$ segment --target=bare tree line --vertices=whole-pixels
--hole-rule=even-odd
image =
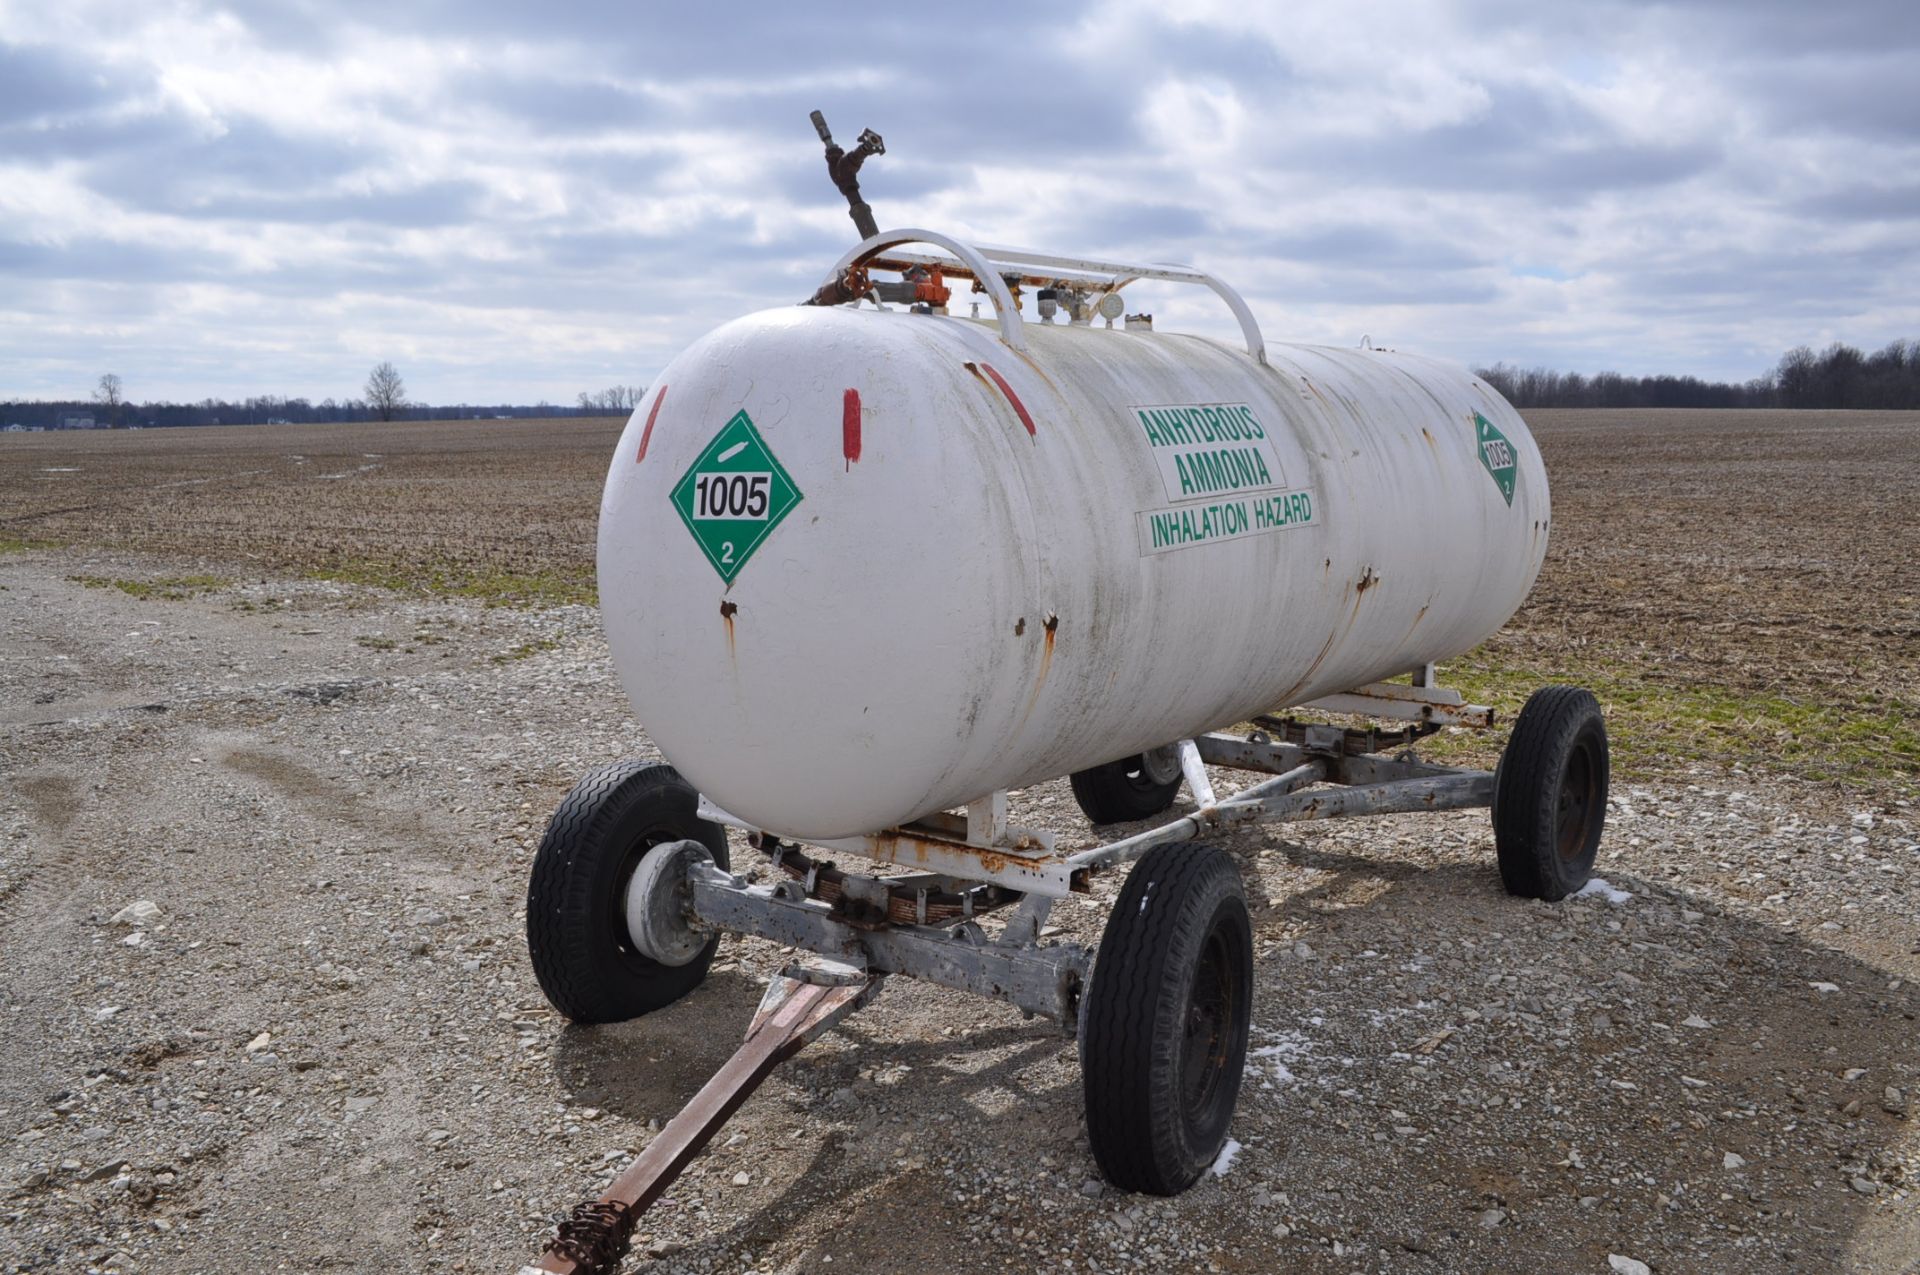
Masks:
[[[1871,354],[1837,341],[1819,353],[1804,344],[1785,353],[1773,371],[1739,384],[1672,375],[1634,377],[1611,371],[1588,375],[1538,367],[1523,369],[1502,362],[1475,372],[1517,407],[1678,408],[1726,407],[1920,410],[1920,341],[1896,340]],[[574,408],[559,408],[543,400],[535,405],[426,405],[408,401],[402,377],[391,362],[383,361],[370,372],[362,398],[311,400],[262,394],[236,400],[207,398],[197,403],[131,402],[118,375],[108,372],[99,378],[90,401],[0,401],[0,423],[50,427],[80,409],[93,406],[109,428],[124,425],[177,426],[235,423],[271,424],[370,420],[611,415],[633,411],[646,396],[646,385],[616,385],[597,392],[580,392]]]
[[[362,397],[339,400],[329,397],[316,404],[304,397],[257,395],[235,400],[209,398],[185,405],[155,400],[137,404],[126,398],[122,378],[111,372],[101,375],[92,393],[93,418],[98,427],[167,427],[230,424],[286,424],[326,422],[607,415],[633,411],[647,391],[645,385],[617,385],[595,393],[581,392],[577,408],[559,408],[543,400],[534,405],[429,405],[409,401],[402,376],[391,361],[382,361],[370,371]],[[0,426],[57,427],[88,406],[88,402],[72,400],[0,400]]]
[[[629,412],[638,406],[648,387],[643,385],[616,385],[598,392],[581,392],[578,396],[578,408],[582,414]]]
[[[380,411],[361,398],[311,400],[305,397],[265,394],[232,399],[208,398],[192,403],[123,400],[112,417],[99,397],[88,400],[0,400],[0,428],[16,423],[29,427],[57,428],[65,418],[90,414],[99,428],[136,426],[150,428],[234,424],[292,424],[379,421]],[[536,404],[471,404],[433,405],[409,402],[392,410],[389,420],[408,421],[443,419],[532,418],[573,417],[583,414],[576,408],[543,402]]]
[[[1542,368],[1522,369],[1502,363],[1475,372],[1517,407],[1597,407],[1628,408],[1775,407],[1821,409],[1920,409],[1920,342],[1896,340],[1871,355],[1839,342],[1818,353],[1803,345],[1787,352],[1771,372],[1743,383],[1706,381],[1696,377],[1668,375],[1633,377],[1614,372],[1585,375]]]

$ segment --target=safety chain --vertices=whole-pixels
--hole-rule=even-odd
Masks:
[[[543,1251],[572,1260],[579,1275],[613,1275],[620,1261],[628,1252],[637,1216],[626,1202],[619,1201],[590,1201],[575,1206],[570,1217],[561,1223]]]

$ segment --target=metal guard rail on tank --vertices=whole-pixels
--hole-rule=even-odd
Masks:
[[[1202,285],[1212,290],[1228,305],[1240,327],[1248,353],[1257,363],[1266,364],[1265,342],[1256,319],[1237,290],[1214,275],[1182,265],[1125,263],[1012,248],[968,244],[939,232],[920,228],[902,228],[871,235],[837,261],[809,304],[836,305],[859,300],[870,292],[864,271],[871,268],[903,271],[937,269],[945,275],[974,280],[994,304],[1004,342],[1014,350],[1027,351],[1023,319],[1012,287],[1028,285],[1081,289],[1096,297],[1117,294],[1130,283],[1145,280]],[[930,244],[946,249],[951,257],[924,253],[887,251],[902,244]]]

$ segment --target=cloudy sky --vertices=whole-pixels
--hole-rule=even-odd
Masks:
[[[1224,0],[908,7],[379,0],[0,1],[0,396],[81,397],[110,369],[137,400],[256,394],[355,396],[375,360],[392,359],[420,401],[571,401],[579,390],[647,380],[696,333],[737,313],[800,299],[854,236],[805,116],[819,106],[844,141],[873,126],[890,148],[862,177],[881,224],[934,227],[983,241],[1205,265],[1240,286],[1272,341],[1387,344],[1460,359],[1746,379],[1798,344],[1920,337],[1920,10],[1914,0],[1722,0],[1694,4],[1386,3]],[[1231,321],[1207,293],[1142,295],[1165,327],[1230,334]]]

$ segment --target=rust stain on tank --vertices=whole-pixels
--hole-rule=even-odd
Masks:
[[[729,600],[723,599],[720,604],[720,612],[725,628],[730,658],[735,654],[735,628],[734,617],[738,610],[737,604]]]
[[[1301,678],[1279,697],[1276,707],[1289,707],[1293,699],[1311,680],[1312,676],[1334,647],[1342,633],[1330,634],[1318,653]]]
[[[1036,680],[1034,691],[1036,698],[1047,676],[1055,648],[1057,627],[1059,622],[1057,615],[1049,614],[1044,623],[1044,641],[1040,667]]]
[[[1369,565],[1364,568],[1360,581],[1343,586],[1343,594],[1353,591],[1353,603],[1344,622],[1338,631],[1329,636],[1302,677],[1277,700],[1276,707],[1287,707],[1294,703],[1294,699],[1311,681],[1314,674],[1335,647],[1341,643],[1353,630],[1366,592],[1379,584],[1380,579]],[[1330,558],[1326,565],[1330,572]],[[1425,614],[1425,607],[1420,614]]]
[[[1024,617],[1020,617],[1016,622],[1013,630],[1016,637],[1023,636],[1025,627],[1025,621]]]
[[[1434,450],[1437,456],[1437,443],[1434,437],[1428,429],[1424,425],[1421,429],[1421,433],[1425,441],[1430,449]]]
[[[1058,387],[1040,364],[1026,351],[1014,350],[1014,354],[1024,362],[1050,388],[1058,392]]]
[[[1023,730],[1035,706],[1046,681],[1054,653],[1059,619],[1057,614],[1049,613],[1044,622],[1044,643],[1035,683],[1015,731]]]

